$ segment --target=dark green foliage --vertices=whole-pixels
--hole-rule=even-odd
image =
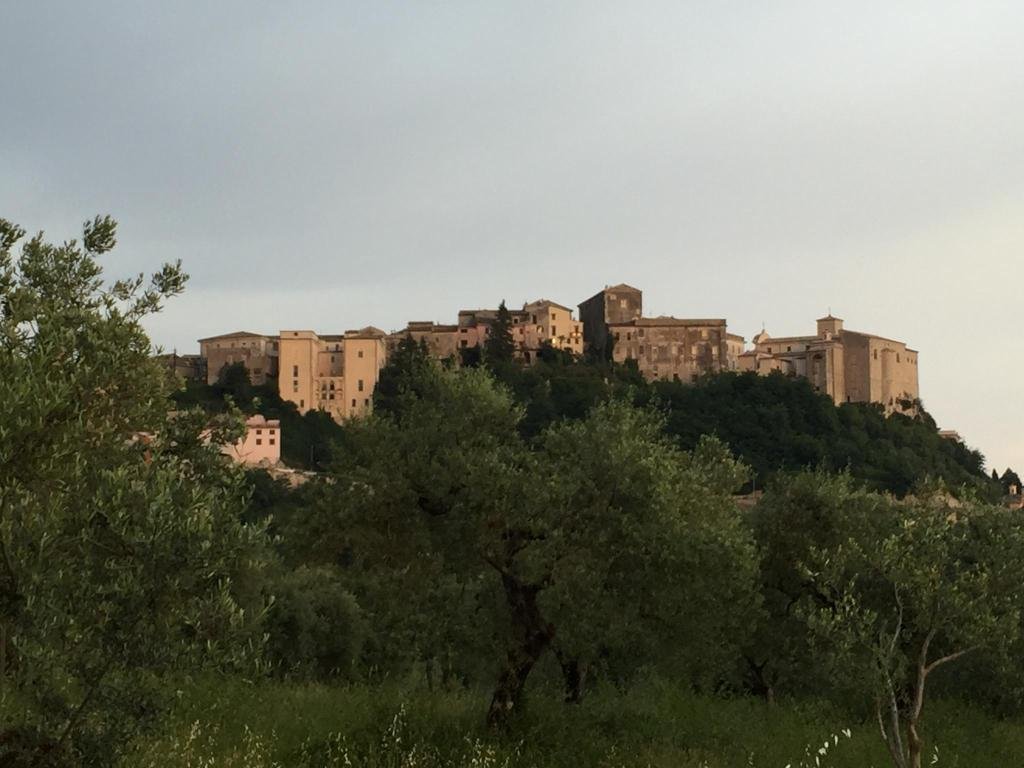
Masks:
[[[1016,493],[1021,493],[1021,481],[1016,472],[1009,468],[1007,468],[999,479],[1004,493],[1010,493],[1012,489],[1016,489]]]
[[[302,567],[285,572],[269,583],[266,588],[273,598],[265,623],[268,657],[279,673],[319,680],[351,678],[365,638],[365,624],[357,600],[344,587],[332,569]]]
[[[394,413],[399,406],[400,396],[407,390],[415,390],[425,379],[425,371],[432,364],[428,348],[424,340],[418,343],[408,334],[399,343],[393,352],[389,355],[387,363],[381,370],[373,395],[374,410],[380,414]]]
[[[488,643],[505,649],[483,666],[500,670],[491,709],[492,722],[499,723],[520,706],[524,687],[533,667],[549,653],[555,653],[566,674],[567,695],[580,696],[586,669],[606,669],[622,679],[654,661],[653,648],[688,677],[712,678],[725,671],[753,604],[753,552],[729,497],[746,473],[713,439],[686,455],[664,436],[657,416],[616,401],[599,404],[578,420],[562,419],[529,445],[519,436],[522,411],[485,370],[445,371],[432,362],[404,381],[385,414],[349,423],[328,480],[320,485],[308,515],[283,531],[299,554],[341,567],[377,633],[399,648],[402,640],[418,643],[420,656],[447,676],[475,676]],[[379,661],[400,664],[400,656]]]
[[[183,288],[185,276],[177,265],[167,265],[147,282],[140,276],[106,285],[96,256],[114,245],[115,226],[108,217],[85,224],[82,241],[51,245],[40,235],[26,242],[17,257],[10,250],[21,231],[0,219],[0,480],[0,676],[5,704],[11,696],[22,705],[0,728],[0,741],[68,755],[86,765],[107,765],[123,744],[156,718],[171,694],[160,675],[172,671],[183,673],[205,665],[243,663],[258,633],[259,606],[245,603],[240,586],[257,575],[262,565],[263,530],[239,524],[246,491],[241,473],[223,460],[215,444],[236,440],[241,428],[235,411],[211,420],[202,412],[167,413],[166,374],[153,362],[142,321]]]
[[[827,396],[815,392],[807,380],[775,373],[768,375],[725,373],[702,378],[693,384],[658,382],[652,386],[653,398],[666,410],[668,433],[676,435],[685,449],[695,446],[703,434],[717,434],[753,469],[761,486],[776,472],[821,467],[831,471],[845,471],[871,488],[905,495],[926,479],[942,478],[951,489],[966,485],[991,498],[994,490],[983,470],[983,456],[958,442],[940,438],[933,420],[923,409],[917,417],[895,414],[887,417],[878,405],[846,403],[836,407]]]
[[[511,331],[512,327],[511,316],[503,299],[499,305],[495,319],[489,328],[489,332],[484,344],[483,357],[486,363],[492,367],[499,367],[511,363],[514,357],[515,347]]]

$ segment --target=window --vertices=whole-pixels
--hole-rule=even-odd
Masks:
[[[369,406],[369,399],[367,398],[368,399],[364,399],[364,404],[365,406]]]
[[[275,439],[271,438],[269,440],[269,445],[274,446],[276,443]]]
[[[792,347],[791,346],[787,346],[787,352],[791,352],[792,351]]]
[[[358,381],[358,391],[360,392],[364,391],[364,381],[360,378]]]
[[[294,380],[293,383],[293,392],[296,393],[299,391],[299,384],[298,380]]]
[[[638,337],[639,338],[645,337],[644,336],[644,331],[643,329],[639,329],[637,333]]]
[[[302,399],[300,399],[300,408],[304,408],[304,400]]]
[[[298,365],[293,365],[293,377],[298,377],[299,375]]]
[[[363,358],[364,354],[363,350],[359,350],[357,355],[359,358]]]
[[[256,441],[256,445],[262,445],[262,439],[257,438]]]
[[[878,353],[877,349],[875,349],[873,355],[873,357],[876,361],[878,358]]]
[[[261,429],[257,429],[256,432],[257,435],[262,435],[262,431]]]
[[[557,333],[556,328],[553,324],[551,327],[551,335],[552,337],[557,336]]]
[[[896,362],[899,363],[901,362],[900,354],[898,353],[897,352],[896,358]]]
[[[330,359],[332,363],[335,362],[335,355],[331,355],[330,358]]]
[[[268,429],[268,434],[272,436],[276,434],[276,430],[272,429],[270,429],[269,431]]]
[[[335,394],[332,390],[332,392],[330,392],[328,399],[330,400],[334,400],[335,398]]]
[[[465,348],[468,347],[468,340],[466,339],[461,339],[461,347]]]
[[[354,408],[356,407],[356,399],[352,399],[351,404],[353,409]]]
[[[620,302],[620,307],[622,308],[626,308],[627,306],[627,300],[625,299],[621,299]]]

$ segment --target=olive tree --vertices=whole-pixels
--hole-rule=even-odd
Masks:
[[[13,251],[24,230],[0,219],[0,683],[3,687],[3,711],[17,713],[0,724],[0,763],[53,764],[62,759],[102,765],[114,759],[118,746],[157,711],[162,698],[161,671],[185,669],[214,657],[229,658],[250,635],[248,617],[239,604],[233,581],[259,568],[262,531],[239,524],[246,494],[242,473],[226,465],[209,439],[207,418],[195,413],[167,414],[168,377],[153,360],[142,321],[183,289],[186,278],[179,265],[165,265],[147,281],[142,275],[109,283],[103,277],[98,258],[116,244],[114,220],[99,217],[85,224],[81,241],[50,244],[40,233]],[[227,418],[212,433],[213,442],[235,439],[238,422]]]
[[[477,630],[503,646],[487,721],[499,726],[518,710],[530,674],[546,654],[555,653],[565,672],[568,699],[580,696],[584,669],[599,658],[615,652],[635,667],[650,661],[651,638],[661,639],[663,648],[700,646],[710,653],[727,649],[742,636],[746,610],[754,603],[754,550],[729,495],[746,474],[720,445],[710,440],[693,454],[683,453],[665,435],[657,416],[618,402],[601,405],[580,421],[559,423],[534,442],[526,443],[517,429],[523,412],[484,369],[449,371],[433,365],[394,399],[388,414],[349,425],[331,477],[322,487],[322,502],[305,522],[309,552],[357,571],[377,573],[372,583],[402,585],[402,606],[433,605],[434,627],[489,621]],[[468,652],[473,638],[466,631],[460,635]]]
[[[1017,637],[1024,589],[1024,527],[1014,511],[973,503],[950,505],[947,498],[932,497],[891,504],[894,526],[874,543],[853,537],[826,549],[817,550],[808,559],[808,576],[829,600],[808,617],[820,641],[829,650],[836,672],[860,683],[874,705],[878,726],[896,768],[920,768],[925,742],[922,720],[930,677],[937,671],[983,648],[998,655]]]

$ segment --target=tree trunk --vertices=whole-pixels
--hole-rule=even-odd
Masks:
[[[922,768],[922,755],[924,743],[917,729],[917,723],[915,719],[908,724],[907,735],[907,744],[908,768]]]
[[[524,688],[528,677],[537,662],[550,645],[554,636],[554,627],[543,620],[536,603],[538,587],[524,584],[508,574],[503,574],[502,579],[514,632],[516,636],[507,653],[506,664],[498,679],[487,716],[487,725],[496,728],[504,725],[512,714],[520,708]]]
[[[564,688],[564,703],[578,704],[582,701],[586,674],[586,667],[577,659],[556,648],[555,653],[563,674]]]

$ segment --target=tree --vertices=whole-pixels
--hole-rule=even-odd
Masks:
[[[760,585],[763,601],[763,612],[751,641],[743,652],[748,687],[771,702],[777,693],[811,694],[826,686],[837,692],[836,680],[829,680],[820,660],[814,655],[813,636],[805,618],[808,612],[830,604],[831,597],[807,574],[807,564],[817,552],[830,552],[853,540],[863,549],[888,535],[894,523],[890,502],[885,497],[860,489],[849,475],[835,475],[820,470],[777,476],[749,515],[749,521],[760,552]]]
[[[361,606],[412,602],[433,607],[428,634],[402,630],[391,635],[412,634],[438,658],[443,644],[455,643],[465,657],[498,643],[504,647],[487,720],[499,726],[518,710],[530,674],[544,655],[556,652],[567,673],[567,695],[578,699],[584,668],[611,657],[631,671],[652,660],[651,647],[707,651],[715,661],[742,637],[743,613],[754,600],[752,547],[729,495],[745,471],[713,440],[687,455],[661,434],[661,422],[651,414],[617,402],[596,407],[581,421],[560,423],[530,446],[518,434],[522,411],[484,369],[447,371],[434,364],[415,386],[404,389],[391,412],[349,425],[329,480],[321,484],[322,499],[303,523],[296,547],[312,556],[347,567]],[[403,610],[403,617],[388,617],[391,630],[420,621],[415,611]],[[390,585],[391,600],[376,597],[381,585]]]
[[[364,642],[365,626],[358,603],[344,587],[331,569],[301,567],[283,572],[270,585],[274,599],[267,614],[268,656],[280,673],[321,680],[350,677]]]
[[[836,672],[858,682],[874,703],[880,731],[896,768],[920,768],[925,742],[921,719],[930,677],[940,669],[984,648],[993,655],[1005,651],[1018,635],[1024,587],[1024,528],[1013,512],[1000,507],[975,504],[949,505],[947,497],[912,500],[892,506],[897,525],[881,541],[865,543],[852,539],[816,554],[808,568],[808,575],[829,601],[808,616],[819,637],[832,653]]]
[[[249,410],[253,405],[254,392],[249,371],[243,362],[237,362],[223,367],[219,373],[217,387],[222,398],[230,397],[236,405],[245,410]]]
[[[17,257],[11,251],[25,232],[0,219],[0,684],[23,705],[23,716],[0,730],[0,759],[50,765],[73,756],[87,765],[106,764],[138,727],[153,717],[164,697],[158,673],[234,657],[252,636],[235,587],[259,568],[263,531],[239,524],[246,493],[242,473],[228,465],[204,436],[210,423],[205,413],[167,414],[167,378],[152,359],[142,320],[183,289],[186,278],[179,265],[166,265],[146,283],[142,276],[105,284],[97,258],[115,245],[114,220],[99,217],[85,224],[82,241],[51,245],[40,234],[24,243]],[[233,441],[240,433],[240,421],[229,414],[213,424],[212,441]]]
[[[374,389],[374,410],[381,413],[391,413],[398,405],[398,400],[402,392],[424,380],[424,371],[431,363],[431,356],[424,340],[416,343],[411,334],[407,334],[388,357],[387,364],[381,369],[378,381]]]
[[[1017,493],[1021,493],[1021,482],[1020,478],[1014,470],[1007,468],[999,479],[1003,489],[1004,493],[1009,494],[1015,487]]]
[[[514,359],[515,346],[511,331],[512,327],[511,316],[503,299],[499,305],[496,316],[490,327],[487,338],[484,343],[484,350],[483,357],[487,364],[493,367],[509,363]]]

